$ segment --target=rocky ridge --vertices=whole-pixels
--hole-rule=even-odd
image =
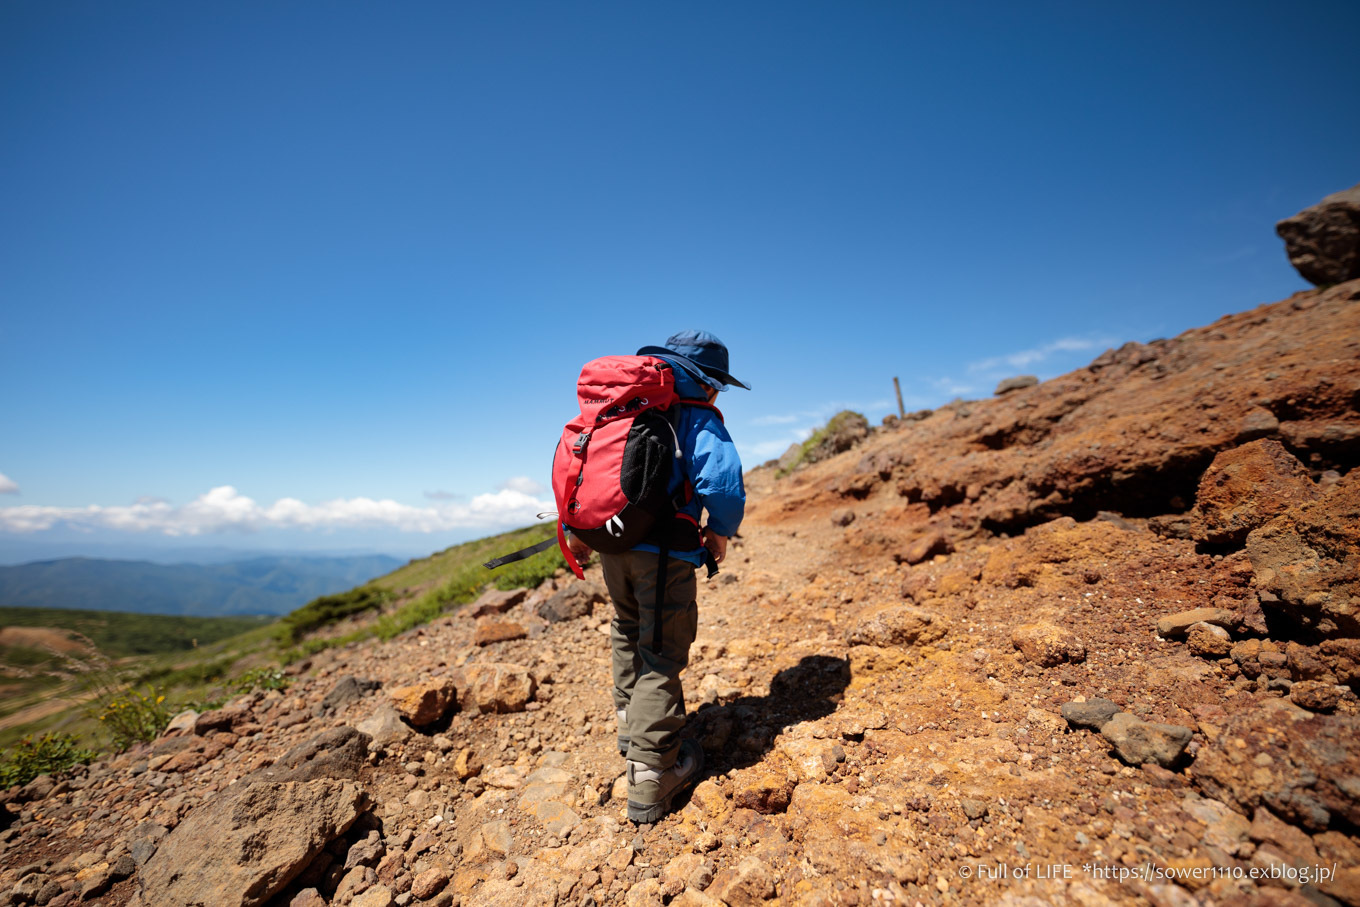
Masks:
[[[4,795],[0,904],[412,905],[1003,904],[1360,904],[1360,637],[1355,619],[1360,572],[1360,282],[1353,281],[1224,318],[1171,339],[1124,346],[1065,376],[868,431],[856,446],[777,479],[769,466],[749,473],[750,515],[720,576],[700,586],[700,633],[685,680],[693,734],[707,751],[707,775],[675,813],[649,828],[625,822],[607,657],[609,612],[596,566],[582,583],[562,576],[529,593],[499,593],[389,641],[329,650],[296,667],[288,691],[245,695],[210,713],[183,715],[152,745]]]

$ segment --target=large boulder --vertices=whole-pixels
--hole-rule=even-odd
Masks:
[[[1283,608],[1296,622],[1324,637],[1360,638],[1360,516],[1360,471],[1349,472],[1326,496],[1294,508],[1248,535],[1246,549],[1254,570],[1258,588],[1279,598]]]
[[[1249,533],[1290,509],[1321,497],[1305,467],[1276,440],[1262,439],[1219,453],[1201,478],[1197,494],[1196,517],[1192,523],[1194,537],[1200,541],[1214,543],[1241,543]]]
[[[354,782],[323,779],[307,782],[247,782],[240,791],[232,789],[194,811],[164,840],[139,875],[142,899],[147,904],[212,905],[216,907],[246,907],[263,904],[280,891],[332,842],[350,828],[369,806],[366,793]]]
[[[1335,817],[1352,826],[1360,823],[1360,739],[1360,719],[1352,715],[1315,715],[1281,699],[1269,699],[1249,704],[1235,712],[1210,744],[1201,748],[1190,770],[1197,786],[1210,797],[1232,804],[1247,816],[1262,805],[1289,821],[1318,832],[1326,829]]]
[[[1316,285],[1329,285],[1360,278],[1360,184],[1349,189],[1328,196],[1318,203],[1276,224],[1276,231],[1285,242],[1290,261],[1304,279]]]
[[[322,779],[341,780],[356,780],[368,754],[370,736],[352,727],[343,726],[327,730],[290,749],[270,766],[260,770],[242,780],[251,781],[262,780],[296,782]]]

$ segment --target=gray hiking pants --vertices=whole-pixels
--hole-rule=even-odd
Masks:
[[[659,556],[655,553],[632,551],[617,555],[601,554],[605,582],[616,609],[611,628],[614,707],[627,711],[628,759],[659,770],[669,769],[676,760],[686,713],[680,675],[688,663],[689,649],[697,634],[696,569],[690,562],[668,558],[659,636],[657,632],[656,592]]]

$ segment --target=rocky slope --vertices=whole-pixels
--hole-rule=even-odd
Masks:
[[[390,641],[327,651],[301,666],[289,691],[249,695],[205,715],[186,714],[151,746],[6,794],[1,904],[547,905],[866,904],[1360,904],[1360,642],[1356,616],[1360,577],[1360,280],[1238,314],[1172,339],[1110,351],[1076,373],[874,430],[854,448],[776,480],[772,467],[749,474],[750,516],[722,574],[701,586],[701,628],[685,684],[709,770],[679,811],[650,828],[625,822],[607,659],[609,611],[596,567],[582,584],[562,576],[527,595],[502,592]]]

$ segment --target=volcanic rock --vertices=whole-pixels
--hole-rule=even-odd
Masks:
[[[212,710],[201,713],[195,721],[194,726],[194,734],[204,736],[214,731],[230,730],[235,726],[249,721],[251,716],[250,710],[244,706],[235,705]]]
[[[139,874],[143,899],[147,904],[261,905],[278,892],[331,842],[345,832],[367,807],[367,794],[355,783],[324,779],[308,782],[248,782],[242,792],[225,795],[194,811],[167,838]]]
[[[1306,680],[1295,682],[1290,689],[1290,700],[1296,705],[1313,712],[1331,712],[1340,701],[1340,691],[1335,684],[1321,681]]]
[[[1229,633],[1220,626],[1206,622],[1197,622],[1188,629],[1186,636],[1187,647],[1191,653],[1197,656],[1209,658],[1218,658],[1228,655],[1232,647],[1232,639]]]
[[[1192,737],[1191,729],[1175,725],[1146,722],[1129,713],[1119,712],[1102,726],[1100,732],[1114,748],[1117,755],[1125,762],[1136,765],[1151,762],[1164,767],[1171,767],[1179,761]]]
[[[595,604],[607,602],[605,591],[596,583],[589,581],[581,581],[569,585],[559,590],[537,607],[537,615],[552,623],[584,617],[591,613]]]
[[[526,706],[533,697],[537,685],[529,670],[519,665],[500,663],[467,665],[463,672],[465,681],[462,696],[463,707],[475,707],[483,712],[503,713],[524,711]]]
[[[509,641],[527,638],[528,630],[520,623],[509,621],[482,621],[477,624],[473,641],[475,645],[484,646],[499,642]]]
[[[172,737],[192,733],[200,713],[192,709],[185,709],[175,715],[161,733],[162,737]]]
[[[1335,816],[1354,826],[1360,818],[1360,786],[1354,782],[1360,775],[1360,718],[1353,715],[1318,715],[1302,710],[1285,699],[1265,699],[1235,712],[1210,744],[1201,748],[1190,770],[1197,786],[1210,796],[1236,805],[1248,814],[1262,804],[1290,822],[1318,831],[1325,830]]]
[[[1072,630],[1051,624],[1039,622],[1026,624],[1016,627],[1011,636],[1012,643],[1028,661],[1043,667],[1050,667],[1066,662],[1082,662],[1085,658],[1086,652],[1084,643]]]
[[[1220,608],[1197,608],[1157,618],[1156,628],[1159,635],[1165,638],[1173,638],[1183,636],[1189,632],[1190,628],[1199,623],[1208,623],[1223,627],[1235,626],[1236,616],[1234,612]]]
[[[706,893],[731,907],[752,907],[773,898],[775,894],[774,877],[767,865],[755,856],[744,859],[736,865],[719,873]]]
[[[468,606],[467,614],[474,619],[478,619],[507,612],[524,601],[530,590],[523,588],[508,590],[493,589],[486,590],[474,603]]]
[[[328,712],[333,712],[364,697],[368,693],[378,689],[381,685],[378,681],[362,680],[352,675],[346,675],[337,682],[322,700],[322,707]]]
[[[1061,707],[1061,716],[1074,728],[1086,728],[1097,732],[1120,711],[1119,706],[1110,700],[1098,697],[1082,702],[1068,702]]]
[[[251,779],[262,778],[277,782],[295,782],[322,779],[352,780],[357,778],[367,756],[370,739],[367,735],[347,725],[325,731],[287,751],[268,768],[263,770]]]
[[[399,687],[389,691],[393,705],[414,727],[425,727],[441,720],[457,702],[457,690],[452,680],[445,677],[429,679],[413,685]]]
[[[831,521],[834,526],[845,527],[850,525],[855,520],[856,516],[853,510],[847,508],[833,512],[831,516]]]
[[[912,565],[921,563],[939,554],[947,554],[953,551],[953,545],[943,533],[937,532],[928,532],[927,534],[913,542],[896,557],[900,562]]]
[[[771,772],[763,772],[752,778],[743,780],[737,787],[733,797],[734,805],[740,808],[751,809],[758,813],[772,813],[783,812],[789,805],[794,786],[785,776]]]
[[[1004,379],[999,383],[994,392],[994,396],[1002,396],[1013,391],[1035,386],[1039,383],[1037,376],[1029,375],[1023,375]]]
[[[1290,261],[1304,279],[1315,285],[1329,285],[1360,278],[1360,185],[1326,196],[1321,202],[1277,223],[1276,232],[1285,242]]]
[[[942,638],[948,630],[948,624],[939,615],[925,609],[908,605],[897,605],[878,611],[856,625],[848,634],[847,641],[852,645],[866,645],[884,647],[902,647],[932,643]]]
[[[402,718],[400,713],[387,702],[380,702],[371,716],[355,724],[356,729],[370,737],[373,744],[377,746],[384,746],[410,738],[413,733],[412,729]]]
[[[1264,525],[1287,510],[1318,498],[1320,494],[1303,465],[1276,440],[1262,439],[1218,454],[1199,482],[1194,536],[1197,540],[1217,544],[1242,543],[1250,531]]]
[[[439,867],[433,867],[418,875],[413,881],[411,892],[414,897],[419,900],[428,900],[443,890],[450,880],[450,876],[447,871]]]
[[[1290,619],[1325,637],[1360,638],[1360,470],[1353,470],[1341,479],[1327,496],[1294,508],[1248,535],[1246,549],[1254,569],[1258,588],[1278,596]]]

